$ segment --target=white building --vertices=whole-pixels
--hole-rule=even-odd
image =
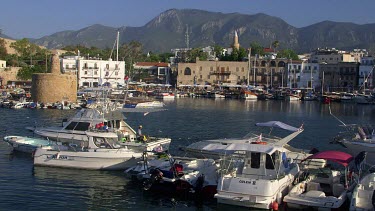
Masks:
[[[359,68],[359,73],[358,82],[359,86],[361,86],[365,85],[365,88],[373,88],[374,84],[374,80],[373,82],[374,76],[374,58],[370,56],[366,56],[368,57],[362,57],[361,60]],[[366,82],[366,83],[363,82],[367,81]]]
[[[6,68],[6,61],[4,60],[0,60],[0,69],[3,70]]]
[[[86,59],[82,57],[74,56],[72,57],[64,57],[61,61],[61,68],[63,73],[77,74],[79,87],[97,87],[104,84],[116,85],[119,84],[124,85],[125,69],[125,61],[100,60],[94,59]]]
[[[288,72],[288,86],[291,88],[311,88],[315,89],[315,88],[320,86],[319,73],[319,64],[317,63],[309,63],[306,61],[293,61],[290,63],[288,63],[288,68],[287,66]]]

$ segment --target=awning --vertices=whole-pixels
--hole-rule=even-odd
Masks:
[[[269,127],[275,127],[290,131],[295,132],[300,130],[300,128],[298,128],[291,126],[279,121],[270,121],[268,122],[260,123],[256,123],[256,126]]]
[[[324,152],[319,152],[306,158],[302,162],[308,159],[319,159],[330,160],[338,163],[346,167],[347,166],[348,166],[350,162],[354,159],[351,155],[344,152],[338,151],[322,151]]]

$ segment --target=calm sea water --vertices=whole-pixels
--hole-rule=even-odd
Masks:
[[[181,210],[206,210],[229,209],[234,207],[218,206],[214,200],[198,204],[193,201],[159,194],[144,192],[139,185],[126,179],[122,172],[91,171],[40,167],[33,168],[33,161],[30,155],[19,153],[12,153],[10,148],[5,142],[0,142],[0,210],[126,210],[130,209],[149,210],[177,209]],[[314,147],[320,150],[337,149],[345,151],[340,145],[328,144],[336,134],[340,131],[339,122],[330,115],[328,105],[322,105],[317,102],[246,101],[230,100],[196,99],[187,98],[170,101],[165,101],[168,110],[146,115],[133,113],[126,114],[127,120],[135,129],[139,124],[143,124],[143,132],[147,134],[172,138],[172,153],[182,155],[178,148],[200,140],[222,138],[244,137],[248,132],[261,131],[254,127],[255,123],[276,120],[298,127],[302,125],[306,130],[289,144],[297,147],[309,149]],[[76,111],[48,110],[32,110],[24,109],[18,110],[0,109],[0,122],[1,138],[5,135],[15,135],[32,136],[32,133],[27,131],[24,127],[36,125],[60,125],[62,119],[72,116]],[[347,104],[332,104],[331,109],[336,116],[346,123],[375,123],[375,106]]]

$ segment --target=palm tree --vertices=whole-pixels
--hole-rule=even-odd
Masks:
[[[272,45],[276,52],[277,52],[277,49],[279,45],[279,40],[278,42],[277,40],[273,42]]]

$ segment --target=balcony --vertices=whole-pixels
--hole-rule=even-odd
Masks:
[[[209,73],[212,75],[229,75],[232,73],[229,71],[213,71]]]

